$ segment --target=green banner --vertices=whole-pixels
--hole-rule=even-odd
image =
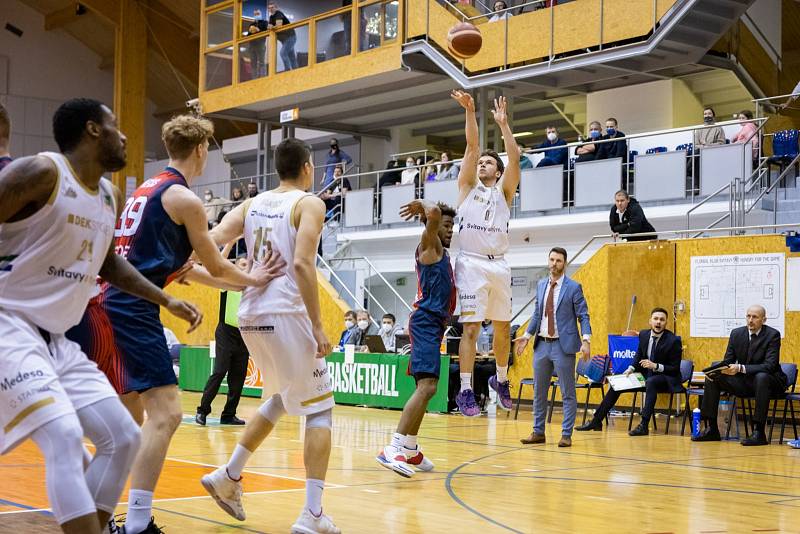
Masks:
[[[360,405],[373,407],[402,409],[415,390],[416,385],[413,377],[407,374],[409,355],[358,353],[354,354],[354,363],[344,363],[344,353],[331,353],[326,360],[334,391],[334,400],[338,404]],[[213,367],[207,347],[182,347],[179,383],[181,389],[189,391],[202,391]],[[441,355],[441,373],[436,393],[429,403],[428,412],[447,412],[449,376],[449,355]],[[245,385],[243,392],[244,396],[261,397],[262,388]],[[224,380],[220,390],[221,394],[227,393],[227,384]]]

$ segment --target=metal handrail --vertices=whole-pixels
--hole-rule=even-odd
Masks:
[[[776,63],[779,69],[783,68],[782,67],[782,57],[780,51],[776,50],[772,44],[769,41],[755,21],[751,18],[746,11],[742,16],[743,19],[750,22],[750,24],[756,31],[758,35],[761,39],[767,46],[776,58]]]
[[[366,256],[357,256],[355,257],[349,257],[333,258],[332,261],[353,261],[362,260],[369,266],[389,288],[396,298],[397,298],[402,302],[409,312],[413,311],[412,307],[406,303],[402,296],[400,295],[383,275]]]
[[[800,161],[800,153],[792,161],[784,170],[770,187],[764,189],[754,200],[750,207],[746,211],[745,213],[749,213],[754,208],[758,201],[768,194],[772,192],[783,180],[791,169],[796,164]],[[776,205],[777,203],[777,196],[776,198]]]
[[[632,237],[651,236],[656,238],[663,235],[688,236],[693,233],[720,232],[730,232],[754,230],[793,228],[800,226],[800,223],[787,223],[785,224],[771,224],[731,227],[698,229],[676,230],[619,235],[618,238]],[[612,234],[603,234],[593,236],[578,250],[566,264],[565,269],[575,261],[591,244],[600,239],[612,239],[616,236]],[[536,298],[535,294],[511,319],[512,323],[525,311]]]
[[[688,210],[686,214],[687,218],[687,229],[690,225],[690,216],[692,212],[693,212],[701,206],[708,202],[723,191],[732,187],[732,183],[727,183],[713,193],[711,194]]]
[[[333,277],[337,280],[342,287],[353,300],[356,306],[358,306],[358,298],[352,293],[344,282],[336,273],[332,267],[321,255],[317,254],[318,261],[322,263],[328,270]],[[372,317],[370,313],[370,319],[376,327],[380,327],[373,317]]]

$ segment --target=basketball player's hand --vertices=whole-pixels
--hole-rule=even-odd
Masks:
[[[492,110],[492,114],[495,122],[499,125],[504,125],[508,124],[507,106],[507,102],[505,97],[501,96],[494,99],[494,109]]]
[[[326,335],[321,325],[313,328],[313,332],[314,338],[317,344],[317,349],[316,358],[324,358],[328,356],[331,352],[331,344]]]
[[[172,314],[190,323],[190,326],[186,333],[190,333],[193,331],[202,323],[203,315],[196,306],[189,302],[170,297],[169,301],[165,307]]]
[[[407,221],[417,216],[423,216],[425,212],[425,206],[423,200],[415,200],[401,207],[399,213],[402,218]]]
[[[261,287],[265,286],[271,281],[276,278],[284,275],[287,264],[278,251],[274,251],[270,249],[265,262],[260,264],[254,269],[251,270],[250,275],[254,277],[257,281],[257,287]]]
[[[587,362],[590,358],[590,345],[588,341],[584,340],[582,343],[580,351],[582,354],[582,360]]]
[[[513,341],[516,355],[520,356],[525,349],[529,341],[529,337],[521,336],[514,339]]]
[[[475,112],[475,107],[474,100],[470,94],[465,92],[461,90],[453,90],[451,93],[451,97],[455,100],[466,110],[471,112]]]

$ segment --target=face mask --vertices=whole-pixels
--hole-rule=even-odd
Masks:
[[[331,150],[335,150],[338,149],[338,145],[336,144],[331,144],[330,146]]]
[[[609,136],[614,136],[616,133],[616,129],[612,128],[607,128],[607,130],[606,131]]]
[[[406,167],[410,167],[414,166],[414,162],[412,160],[411,162],[407,161],[406,163]]]
[[[204,196],[205,200],[208,201],[212,200],[212,195],[207,194],[207,195]]]
[[[345,329],[348,330],[354,327],[354,322],[351,320],[345,320],[344,325],[345,325]]]
[[[382,330],[386,333],[392,332],[391,331],[394,325],[387,323],[383,323],[382,326]]]
[[[368,321],[364,320],[361,320],[357,322],[359,329],[364,330],[366,330],[367,329],[369,325]]]
[[[550,142],[554,142],[556,141],[558,137],[556,133],[555,133],[552,132],[547,134],[547,138]]]
[[[593,130],[589,132],[589,135],[591,139],[596,139],[600,137],[601,135],[600,131],[594,130]]]
[[[703,123],[709,124],[713,123],[714,119],[713,117],[704,117],[703,121],[705,122]]]

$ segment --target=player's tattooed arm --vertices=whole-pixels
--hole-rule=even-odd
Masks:
[[[0,172],[0,224],[23,219],[35,213],[46,205],[57,184],[58,172],[51,159],[41,156],[34,156],[17,159]]]
[[[125,292],[166,308],[172,314],[190,323],[189,332],[193,331],[202,321],[202,313],[192,304],[172,297],[153,284],[140,273],[126,260],[115,253],[113,240],[99,273],[105,281]]]

